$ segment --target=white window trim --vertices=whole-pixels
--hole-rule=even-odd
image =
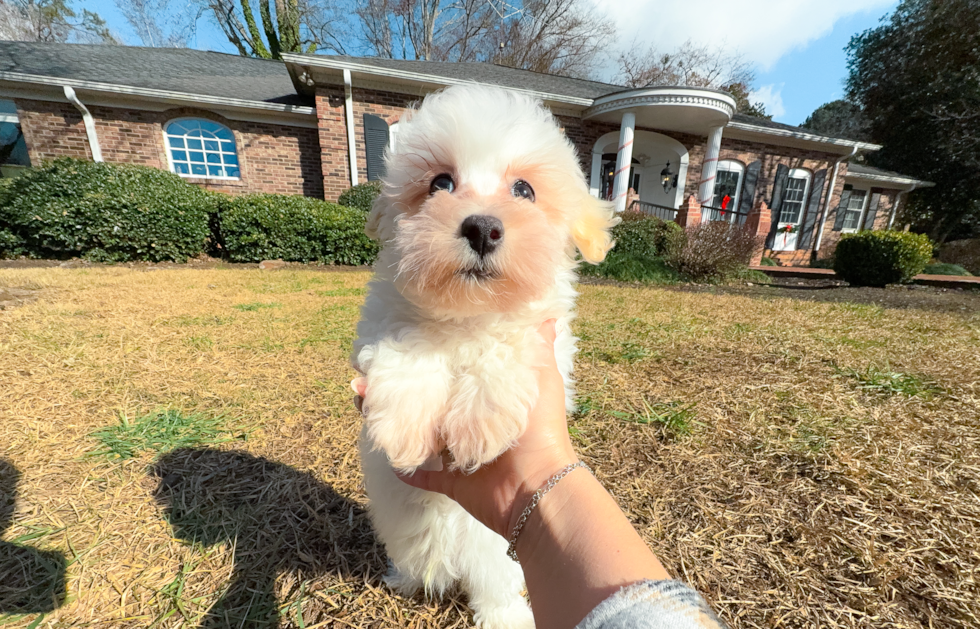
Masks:
[[[718,162],[716,170],[716,184],[717,182],[717,172],[738,172],[738,177],[735,191],[735,195],[732,198],[732,202],[729,208],[726,212],[732,212],[732,221],[737,217],[736,213],[740,201],[741,189],[744,181],[745,165],[736,160],[726,159]],[[714,207],[721,207],[719,205]]]
[[[790,170],[787,179],[805,179],[805,184],[801,202],[801,206],[799,214],[799,219],[794,223],[784,223],[781,218],[782,212],[782,208],[780,208],[780,214],[779,227],[791,224],[797,226],[801,224],[806,210],[806,206],[812,181],[812,173],[806,169],[795,168]]]
[[[864,192],[864,197],[857,221],[857,226],[853,228],[841,228],[841,233],[856,233],[862,230],[862,228],[871,195],[870,188],[866,188],[858,186],[852,186],[851,192],[857,191]],[[849,212],[848,208],[844,208],[845,214],[845,222],[848,211]]]
[[[399,122],[396,122],[389,125],[389,140],[388,147],[391,153],[393,154],[397,153],[397,140],[399,128]]]
[[[176,118],[170,119],[163,123],[161,129],[168,166],[170,172],[186,179],[193,179],[217,181],[241,181],[242,177],[219,176],[192,174],[185,174],[176,172],[172,157],[167,128],[171,123],[178,122],[184,120],[206,120],[225,127],[229,129],[233,136],[235,144],[235,152],[237,160],[240,174],[242,170],[242,160],[238,149],[240,144],[238,136],[234,129],[222,123],[204,117],[196,116],[183,116]]]

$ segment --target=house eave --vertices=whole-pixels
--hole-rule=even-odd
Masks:
[[[781,143],[809,148],[815,148],[834,153],[849,153],[856,148],[858,152],[867,151],[877,151],[881,149],[881,145],[824,136],[786,129],[774,128],[734,121],[729,122],[725,130],[726,137],[738,138],[747,135],[746,139],[763,139],[771,143],[774,139],[779,139]]]
[[[425,91],[433,91],[454,85],[471,85],[480,83],[475,81],[373,66],[312,55],[307,55],[284,53],[282,57],[295,83],[303,93],[313,93],[313,86],[302,78],[305,73],[308,79],[315,68],[321,71],[326,70],[332,84],[342,84],[342,71],[347,70],[355,77],[381,77],[390,84],[402,86],[404,93],[422,95],[419,88]],[[507,89],[539,99],[547,103],[556,103],[569,108],[584,109],[592,105],[594,99],[555,94],[505,86]]]
[[[295,117],[315,117],[316,112],[315,107],[239,99],[155,89],[42,75],[0,71],[0,87],[7,84],[15,88],[25,85],[52,87],[60,89],[68,85],[83,94],[108,94],[184,106],[190,104],[228,110],[250,110]]]
[[[854,173],[848,172],[844,178],[845,182],[851,183],[858,182],[863,183],[878,184],[882,187],[899,190],[909,190],[921,188],[934,187],[935,183],[916,179],[908,177],[900,177],[863,173]]]

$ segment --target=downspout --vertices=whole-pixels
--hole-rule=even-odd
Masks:
[[[358,177],[354,121],[353,112],[352,81],[350,70],[344,68],[343,73],[345,89],[345,112],[349,159],[351,176],[351,185],[354,186],[358,185]]]
[[[823,213],[815,246],[813,252],[813,259],[816,259],[822,243],[822,239],[828,217],[833,194],[836,184],[840,163],[845,160],[854,157],[858,153],[859,147],[854,145],[850,154],[842,156],[836,160],[833,171],[832,176],[825,200]]]
[[[896,200],[893,206],[892,211],[887,228],[889,230],[891,230],[895,219],[897,214],[897,210],[901,201],[902,197],[906,194],[913,191],[918,187],[918,183],[913,183],[911,188],[907,190],[900,191],[896,196]]]
[[[64,86],[63,89],[66,97],[81,113],[89,144],[94,162],[104,162],[95,127],[94,120],[87,108],[78,98],[72,87]]]

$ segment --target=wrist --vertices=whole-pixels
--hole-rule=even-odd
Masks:
[[[554,458],[550,464],[544,464],[538,467],[536,472],[525,476],[513,501],[508,524],[504,537],[513,544],[515,534],[519,539],[521,530],[526,524],[528,519],[537,509],[540,502],[553,490],[558,486],[565,477],[572,473],[579,467],[587,468],[572,451],[562,456]]]

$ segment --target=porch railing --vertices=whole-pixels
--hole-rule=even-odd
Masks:
[[[712,221],[722,221],[740,224],[744,223],[747,217],[747,213],[731,209],[724,210],[720,208],[708,206],[701,206],[701,219],[703,222]]]
[[[657,217],[665,221],[674,221],[677,214],[677,210],[671,207],[635,200],[629,206],[629,210],[642,212],[648,215]]]

